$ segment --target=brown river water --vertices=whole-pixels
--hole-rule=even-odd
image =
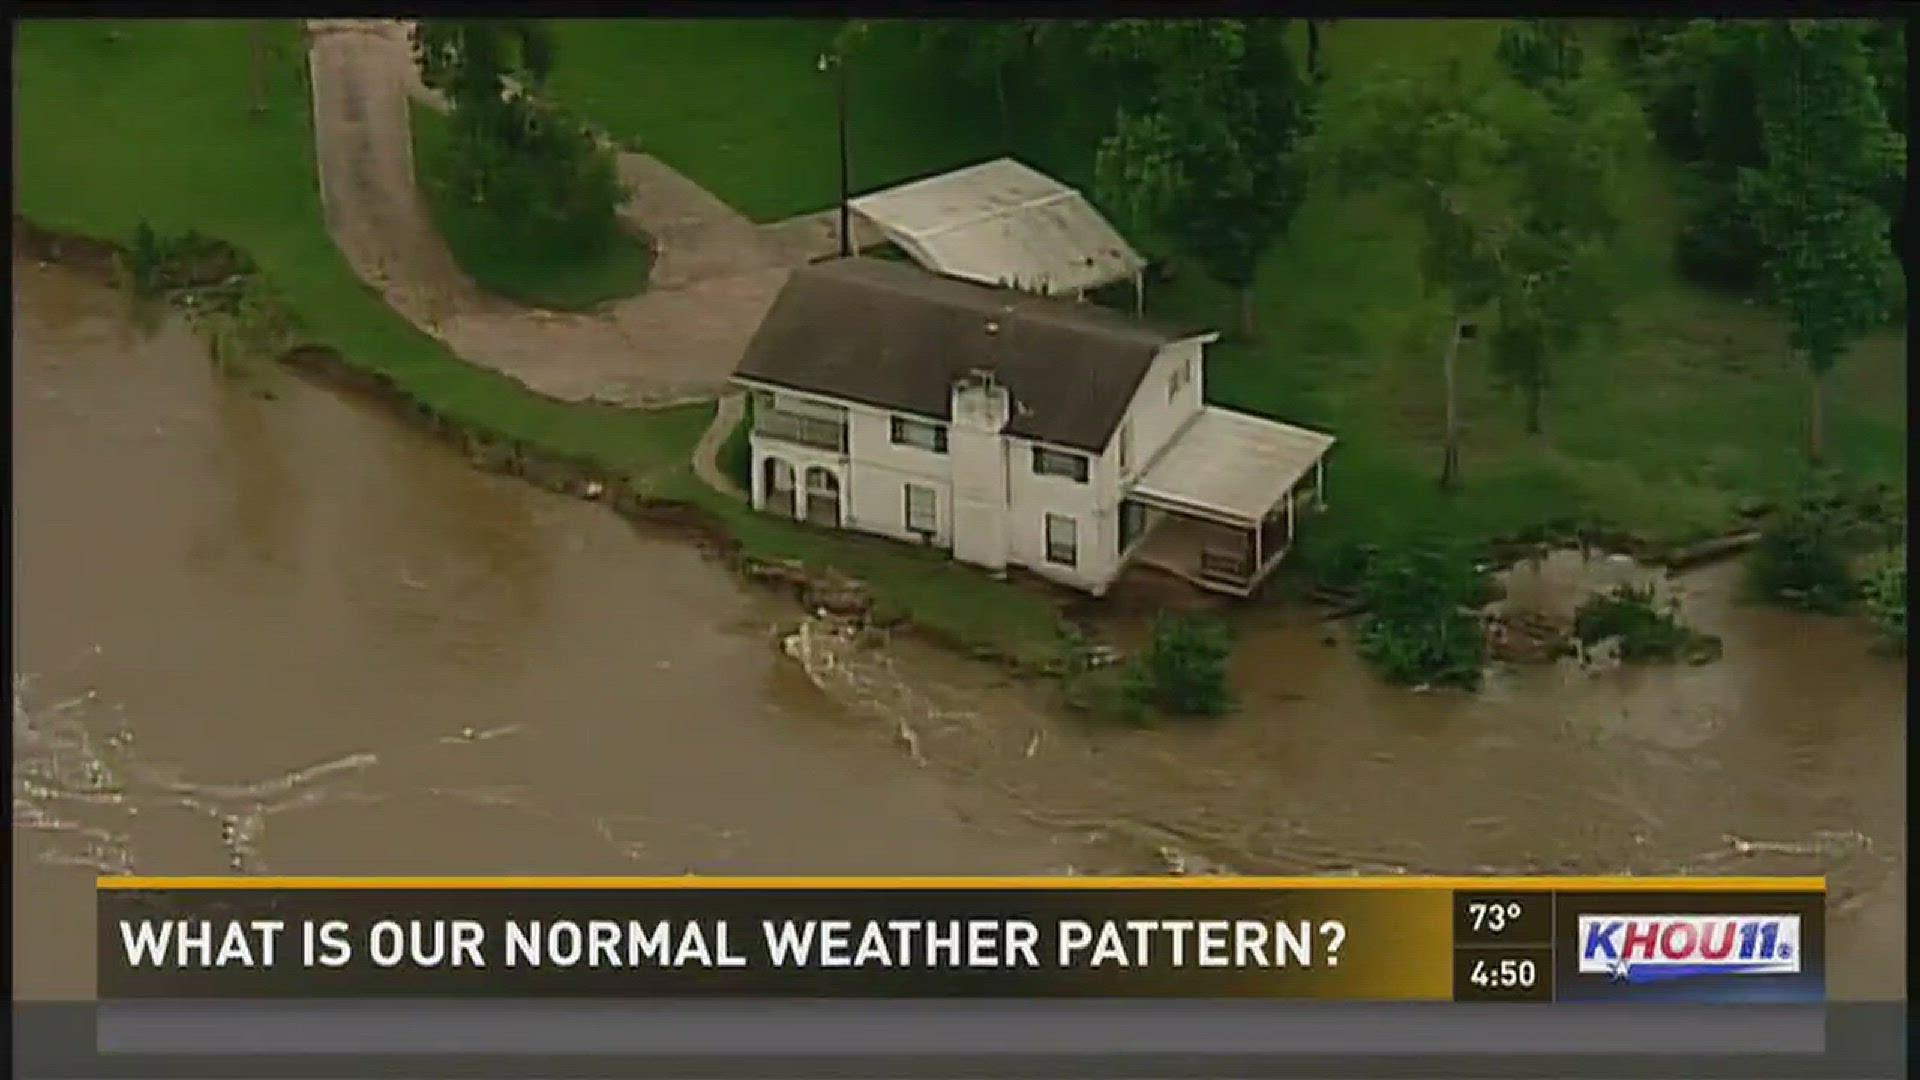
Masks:
[[[1159,873],[1170,859],[1246,873],[1818,873],[1830,876],[1835,995],[1897,999],[1905,986],[1905,665],[1873,654],[1860,626],[1753,608],[1736,601],[1737,568],[1723,567],[1669,581],[1696,624],[1725,638],[1726,659],[1700,667],[1588,670],[1573,664],[1497,670],[1481,694],[1420,693],[1381,686],[1354,657],[1343,628],[1277,604],[1243,612],[1235,675],[1241,710],[1219,722],[1122,729],[1061,713],[1042,690],[909,638],[859,646],[822,622],[782,639],[801,614],[672,537],[635,529],[606,510],[483,473],[370,406],[273,370],[249,388],[215,375],[199,340],[175,319],[142,329],[121,296],[69,270],[14,263],[14,789],[16,994],[33,999],[92,994],[91,880],[96,873]],[[1565,554],[1509,575],[1510,597],[1536,607],[1566,607],[1594,585],[1644,574],[1632,565]]]

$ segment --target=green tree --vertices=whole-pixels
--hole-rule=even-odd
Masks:
[[[1003,138],[1009,134],[1012,121],[1012,95],[1010,85],[1033,61],[1046,26],[1044,21],[1020,19],[924,19],[885,23],[911,34],[911,45],[930,63],[953,73],[968,86],[993,93]]]
[[[1552,362],[1577,350],[1588,338],[1613,325],[1617,296],[1609,272],[1610,245],[1619,233],[1621,214],[1616,164],[1645,133],[1629,100],[1597,78],[1565,80],[1515,103],[1507,122],[1508,170],[1513,180],[1514,228],[1502,253],[1489,360],[1497,377],[1525,394],[1527,431],[1542,431],[1543,396],[1552,384]]]
[[[1898,272],[1889,241],[1889,217],[1880,201],[1889,183],[1904,167],[1905,141],[1889,124],[1872,69],[1862,25],[1856,21],[1795,19],[1770,24],[1760,31],[1758,108],[1766,164],[1740,172],[1740,196],[1754,217],[1763,246],[1765,283],[1769,300],[1789,322],[1792,344],[1810,373],[1808,451],[1816,462],[1824,452],[1824,389],[1831,372],[1853,342],[1889,318]]]
[[[1575,25],[1568,18],[1526,18],[1514,20],[1504,28],[1495,55],[1511,75],[1524,86],[1535,91],[1550,91],[1579,77],[1583,61],[1583,53],[1575,32]]]
[[[1314,19],[1310,18],[1305,20],[1306,38],[1306,53],[1305,60],[1307,77],[1317,82],[1324,77],[1322,38],[1327,29],[1335,20],[1331,19]]]
[[[1122,19],[1100,45],[1115,63],[1143,70],[1153,90],[1149,99],[1119,112],[1114,129],[1096,154],[1097,191],[1142,230],[1190,258],[1239,296],[1241,330],[1252,334],[1256,324],[1252,288],[1260,256],[1287,231],[1304,198],[1307,171],[1300,146],[1311,125],[1311,87],[1294,66],[1282,20],[1193,20],[1157,23]]]
[[[471,20],[423,20],[414,28],[414,55],[424,83],[448,98],[454,134],[451,175],[443,177],[469,205],[483,206],[524,243],[558,254],[590,254],[606,244],[617,227],[617,210],[625,195],[611,154],[579,121],[540,98],[558,58],[550,29],[540,20],[475,19]]]
[[[1314,148],[1316,167],[1348,189],[1387,189],[1421,226],[1420,268],[1427,292],[1445,303],[1449,312],[1441,358],[1445,422],[1440,485],[1450,489],[1459,485],[1461,432],[1458,412],[1457,369],[1460,347],[1476,314],[1497,296],[1502,286],[1504,248],[1514,227],[1507,164],[1510,150],[1499,91],[1453,62],[1431,71],[1386,76],[1353,83],[1342,101],[1328,101]]]

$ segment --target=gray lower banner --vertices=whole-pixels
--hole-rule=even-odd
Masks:
[[[1202,1002],[1055,1002],[783,1002],[201,1003],[24,1004],[14,1007],[14,1076],[52,1080],[150,1078],[520,1077],[901,1077],[1359,1077],[1774,1078],[1905,1077],[1906,1011],[1903,1003],[1804,1006],[1464,1005]]]
[[[891,1057],[1014,1057],[1027,1055],[1212,1056],[1505,1053],[1570,1055],[1618,1052],[1625,1041],[1644,1054],[1819,1053],[1825,1051],[1825,1008],[1817,1005],[1676,1007],[1670,1005],[1420,1004],[1275,1001],[1037,1000],[790,1000],[566,1002],[553,1001],[115,1002],[100,1006],[97,1037],[102,1053],[181,1054],[537,1054],[814,1057],[854,1053]]]

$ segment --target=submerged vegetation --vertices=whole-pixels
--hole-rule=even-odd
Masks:
[[[190,230],[176,236],[163,236],[143,219],[118,259],[119,275],[136,300],[168,302],[181,308],[206,338],[211,358],[221,374],[240,379],[256,379],[264,365],[292,345],[299,327],[298,318],[283,298],[267,283],[250,257],[226,244]]]
[[[1761,598],[1805,610],[1834,613],[1847,609],[1861,594],[1852,568],[1860,558],[1899,542],[1904,545],[1905,506],[1898,494],[1871,488],[1848,488],[1832,475],[1823,475],[1766,525],[1749,564],[1751,586]]]
[[[1860,588],[1863,603],[1870,618],[1881,634],[1884,642],[1893,651],[1905,654],[1907,641],[1907,546],[1903,543],[1898,546],[1878,553],[1870,560]]]
[[[1361,593],[1368,610],[1358,631],[1361,652],[1389,682],[1402,685],[1450,686],[1469,689],[1478,687],[1487,655],[1486,634],[1474,609],[1489,599],[1490,583],[1468,551],[1458,545],[1428,544],[1387,550],[1370,559],[1362,575]]]
[[[1574,638],[1587,649],[1609,640],[1617,640],[1620,659],[1628,661],[1669,661],[1685,659],[1691,662],[1702,662],[1718,657],[1721,646],[1718,638],[1695,631],[1682,620],[1677,600],[1659,603],[1653,585],[1624,585],[1593,595],[1581,604],[1574,616]]]
[[[1232,648],[1231,635],[1224,622],[1204,614],[1163,614],[1155,619],[1149,643],[1141,653],[1119,664],[1097,663],[1098,653],[1082,644],[1071,651],[1066,683],[1068,704],[1099,716],[1139,723],[1157,716],[1213,717],[1230,712],[1234,705],[1228,678]]]

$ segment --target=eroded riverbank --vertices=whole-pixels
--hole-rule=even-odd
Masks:
[[[821,628],[795,665],[772,645],[795,611],[673,538],[637,532],[608,511],[484,473],[373,410],[283,375],[270,402],[216,379],[189,330],[171,321],[150,337],[124,320],[125,301],[73,272],[15,262],[17,670],[34,675],[15,703],[16,780],[18,988],[45,996],[84,991],[91,978],[87,885],[94,868],[181,872],[1029,872],[1157,869],[1157,848],[1247,872],[1812,872],[1833,876],[1836,993],[1896,997],[1905,983],[1905,665],[1872,655],[1861,628],[1739,605],[1732,566],[1679,578],[1693,621],[1726,639],[1727,659],[1708,666],[1589,672],[1570,666],[1501,670],[1482,695],[1414,694],[1379,685],[1332,628],[1282,608],[1248,612],[1236,661],[1242,712],[1222,722],[1136,730],[1091,724],[1052,711],[1048,694],[909,638],[861,649]],[[1558,603],[1573,567],[1559,559],[1514,588]]]
[[[192,331],[173,319],[149,336],[125,320],[123,299],[70,270],[15,263],[16,668],[28,681],[15,687],[16,988],[30,997],[82,993],[91,985],[90,881],[94,872],[479,873],[1053,872],[1073,861],[1052,836],[903,763],[886,728],[823,697],[773,646],[793,609],[672,536],[641,533],[607,510],[482,472],[375,410],[279,372],[271,401],[216,377]]]

